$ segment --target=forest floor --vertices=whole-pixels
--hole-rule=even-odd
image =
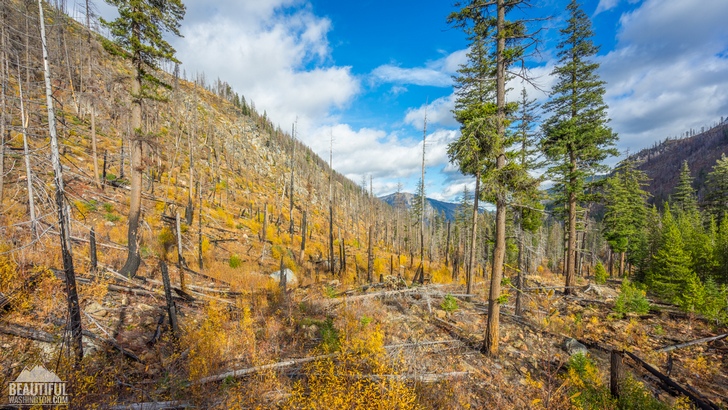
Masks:
[[[655,305],[648,315],[619,317],[612,308],[619,291],[619,281],[611,280],[605,285],[594,285],[580,278],[573,296],[563,295],[562,278],[542,269],[528,277],[528,289],[523,294],[524,313],[520,318],[513,315],[514,295],[502,306],[499,356],[490,358],[480,352],[487,313],[485,281],[479,277],[471,298],[464,297],[462,284],[429,284],[411,287],[391,276],[384,283],[345,289],[338,281],[301,277],[301,286],[289,288],[284,296],[277,284],[262,277],[241,277],[238,283],[227,284],[188,273],[184,290],[180,289],[175,268],[171,268],[180,329],[175,338],[168,328],[163,287],[158,268],[150,271],[147,278],[126,279],[115,274],[80,279],[80,288],[86,353],[81,369],[73,369],[63,353],[68,347],[59,341],[65,324],[63,282],[49,270],[15,267],[16,279],[26,284],[11,301],[12,309],[3,311],[0,333],[0,384],[6,386],[27,363],[42,363],[70,382],[75,408],[132,408],[119,403],[157,403],[154,408],[283,408],[356,406],[350,396],[359,395],[384,408],[575,408],[586,381],[569,371],[567,341],[573,338],[585,343],[592,364],[591,386],[609,389],[609,349],[626,350],[636,355],[685,388],[722,408],[728,407],[728,340],[723,339],[661,353],[658,348],[725,333],[726,329],[686,315],[671,306]],[[677,400],[659,387],[660,382],[629,358],[624,359],[627,371],[653,395],[676,408],[687,400]],[[382,389],[395,393],[396,397],[383,397]],[[6,274],[12,262],[4,260]]]

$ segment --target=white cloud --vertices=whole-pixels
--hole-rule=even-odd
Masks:
[[[329,19],[315,16],[307,3],[295,0],[260,1],[256,0],[212,2],[197,0],[187,2],[188,12],[182,27],[184,38],[173,40],[184,69],[190,76],[197,72],[205,72],[209,81],[219,78],[231,84],[235,90],[254,102],[260,112],[265,111],[272,120],[285,128],[298,117],[325,118],[332,109],[345,107],[360,90],[359,80],[351,73],[351,68],[330,64],[330,49],[327,38],[332,23]]]
[[[613,129],[620,134],[620,150],[630,149],[634,152],[668,136],[676,136],[688,129],[710,125],[728,112],[728,95],[724,92],[728,87],[728,57],[724,54],[728,47],[728,29],[722,16],[728,15],[728,2],[720,0],[646,0],[636,10],[624,14],[620,20],[621,27],[616,48],[601,59],[601,78],[608,82],[606,100],[609,105]]]
[[[376,67],[371,74],[374,80],[378,82],[388,83],[411,84],[413,85],[447,87],[452,83],[450,75],[431,68],[404,68],[394,65],[389,64]]]
[[[407,110],[404,121],[416,128],[422,129],[426,112],[428,124],[438,124],[447,127],[458,127],[458,124],[453,115],[454,103],[455,96],[452,93],[451,95],[439,98],[426,105],[415,108],[411,108]]]
[[[465,62],[467,58],[467,50],[458,50],[443,57],[426,63],[423,67],[403,68],[395,64],[386,64],[375,68],[371,74],[372,81],[379,83],[387,83],[408,84],[424,86],[449,87],[452,83],[452,75],[456,73],[459,66]]]
[[[357,183],[364,177],[372,176],[375,187],[375,193],[379,195],[393,192],[399,180],[416,179],[421,171],[422,151],[422,141],[402,137],[395,133],[386,133],[385,131],[367,128],[356,130],[347,124],[338,124],[318,127],[303,135],[303,139],[314,151],[328,159],[330,138],[333,134],[333,165],[335,169]],[[426,163],[428,167],[443,167],[447,162],[447,146],[455,137],[457,131],[445,130],[437,130],[427,135],[426,144]]]
[[[604,11],[606,11],[610,10],[614,8],[619,4],[620,0],[600,0],[595,12],[594,15],[596,15]]]

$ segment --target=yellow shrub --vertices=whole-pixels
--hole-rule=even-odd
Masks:
[[[188,330],[184,340],[189,346],[189,374],[192,381],[213,374],[223,362],[227,354],[229,333],[225,331],[223,326],[229,319],[226,308],[213,301],[205,307],[202,321],[197,328]]]
[[[404,382],[394,377],[396,371],[389,362],[383,345],[384,335],[378,326],[371,328],[362,321],[349,319],[345,324],[340,337],[340,354],[335,357],[330,357],[310,363],[304,367],[305,381],[296,382],[292,394],[283,407],[292,409],[309,408],[352,408],[409,409],[418,408],[415,391]]]
[[[431,283],[452,283],[452,274],[448,267],[443,265],[438,268],[432,270],[432,274]]]

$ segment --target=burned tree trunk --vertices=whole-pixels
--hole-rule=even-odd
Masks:
[[[176,338],[179,334],[179,330],[177,321],[176,308],[171,292],[171,287],[168,270],[167,266],[164,261],[160,261],[160,266],[164,287],[167,311],[170,321],[170,325],[172,329],[173,334]]]
[[[367,282],[372,284],[373,278],[373,251],[372,247],[373,237],[373,225],[369,226],[368,250],[368,254],[367,277]]]
[[[47,46],[42,1],[38,0],[40,26],[44,67],[44,74],[51,154],[51,160],[54,172],[55,191],[55,203],[58,214],[62,257],[66,282],[67,303],[69,314],[71,337],[71,345],[74,352],[76,365],[80,365],[83,355],[81,316],[72,256],[70,232],[69,227],[70,219],[64,204],[64,186],[57,134],[52,92],[50,69]]]

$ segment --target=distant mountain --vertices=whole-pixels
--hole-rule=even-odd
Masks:
[[[667,200],[678,182],[682,161],[687,161],[694,180],[694,186],[700,199],[704,193],[706,177],[722,154],[728,155],[728,121],[723,121],[722,123],[708,130],[690,137],[681,139],[667,139],[652,147],[641,151],[629,157],[639,163],[637,168],[645,172],[650,179],[647,191],[652,195],[651,202],[659,205]]]
[[[430,213],[444,213],[447,220],[454,220],[456,211],[459,204],[440,201],[430,198],[426,198],[427,212]],[[394,193],[378,198],[393,207],[400,205],[409,210],[412,206],[415,196],[414,194],[405,192]]]

